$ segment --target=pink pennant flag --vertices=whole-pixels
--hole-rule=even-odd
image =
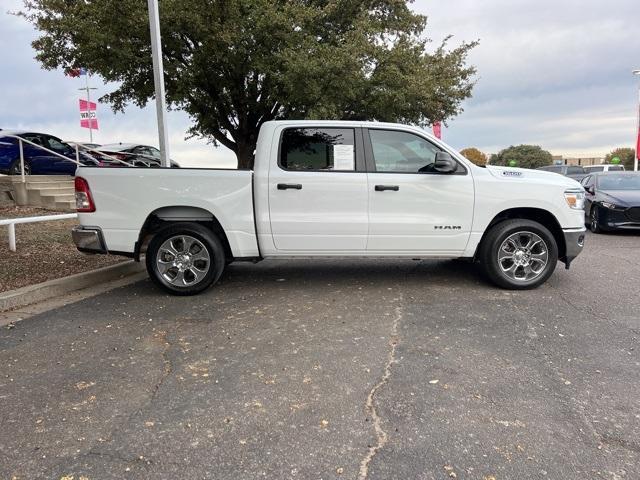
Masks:
[[[437,122],[432,125],[433,133],[436,137],[436,138],[441,139],[442,137],[442,129],[441,122]]]
[[[83,128],[89,128],[93,130],[98,130],[98,120],[96,114],[96,108],[97,106],[95,102],[90,102],[81,98],[79,101],[80,117],[80,126]]]

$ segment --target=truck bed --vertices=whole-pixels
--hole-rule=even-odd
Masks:
[[[175,221],[194,219],[194,215],[214,216],[224,229],[234,257],[255,257],[259,255],[255,229],[252,192],[253,171],[248,170],[198,169],[183,168],[166,169],[115,167],[111,168],[79,167],[75,175],[87,180],[97,211],[90,213],[79,213],[80,224],[87,226],[94,225],[101,227],[107,250],[111,252],[132,253],[145,221],[152,215],[162,215]]]

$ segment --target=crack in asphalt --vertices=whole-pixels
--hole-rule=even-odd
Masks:
[[[155,399],[159,390],[168,376],[172,373],[173,369],[172,363],[167,354],[172,345],[167,339],[167,331],[161,331],[159,335],[160,335],[160,339],[164,345],[164,347],[161,354],[163,363],[163,371],[162,375],[158,381],[154,386],[151,397],[147,405],[151,404]],[[142,408],[138,410],[142,412]]]
[[[97,449],[100,444],[104,443],[105,445],[111,442],[120,429],[127,425],[131,425],[133,419],[147,408],[154,402],[159,390],[167,378],[173,371],[173,365],[167,354],[172,345],[167,338],[167,332],[163,330],[158,333],[158,339],[163,345],[161,356],[163,364],[162,374],[158,381],[154,384],[151,391],[151,395],[146,403],[133,411],[127,416],[125,421],[115,426],[110,432],[107,439],[93,445],[85,453],[73,457],[77,459],[84,456],[96,456],[105,457],[124,462],[135,462],[140,461],[140,457],[127,458],[117,453],[111,453],[110,451]],[[145,462],[148,464],[153,462],[145,457]],[[63,465],[64,461],[59,463],[55,466]]]
[[[402,318],[402,306],[395,307],[395,317],[392,326],[389,342],[390,347],[386,363],[383,370],[383,375],[370,391],[367,397],[365,405],[366,410],[373,421],[375,431],[377,439],[377,445],[370,445],[367,455],[364,457],[360,464],[358,480],[366,480],[368,476],[369,466],[376,454],[385,446],[388,441],[388,435],[381,425],[382,420],[378,414],[375,404],[375,398],[378,391],[387,384],[391,374],[391,367],[396,361],[395,355],[398,342],[398,327],[399,323]],[[402,295],[398,300],[402,303]]]

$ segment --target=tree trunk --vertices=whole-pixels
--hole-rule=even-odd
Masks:
[[[254,158],[255,144],[251,145],[238,143],[235,150],[236,155],[237,159],[237,169],[249,169],[253,168]]]

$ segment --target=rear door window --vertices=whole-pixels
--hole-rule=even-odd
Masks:
[[[280,165],[284,170],[301,171],[355,171],[356,150],[354,129],[344,128],[290,128],[283,131],[280,149]]]

